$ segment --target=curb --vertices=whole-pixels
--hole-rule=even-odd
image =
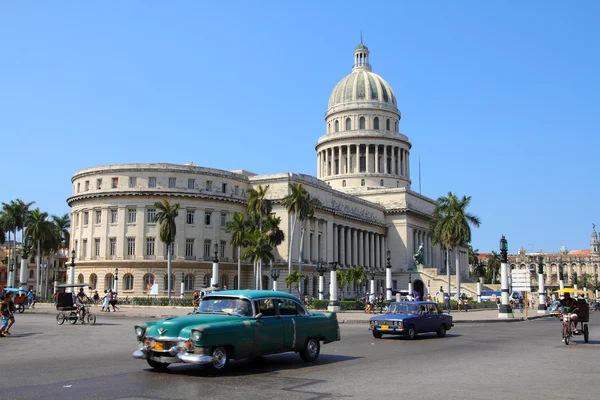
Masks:
[[[507,323],[524,322],[542,318],[551,317],[551,315],[541,315],[539,316],[534,316],[527,318],[521,317],[523,318],[503,319],[490,319],[484,320],[480,319],[466,320],[454,320],[453,323],[455,324],[470,323]],[[345,320],[338,320],[339,323],[344,324],[368,324],[370,320],[355,320],[347,319]]]

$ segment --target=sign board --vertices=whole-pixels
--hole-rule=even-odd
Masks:
[[[531,292],[531,276],[529,270],[511,270],[511,282],[513,291],[522,292]]]
[[[150,291],[149,295],[158,295],[158,284],[153,284]]]

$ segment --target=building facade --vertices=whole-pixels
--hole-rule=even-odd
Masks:
[[[400,114],[392,87],[370,69],[368,48],[362,43],[354,50],[354,68],[335,87],[331,93],[325,118],[325,135],[318,138],[316,146],[317,176],[288,173],[257,175],[244,170],[227,171],[186,164],[126,164],[95,167],[79,171],[72,177],[73,193],[67,200],[72,214],[72,245],[76,252],[76,281],[89,282],[99,290],[116,287],[122,296],[144,295],[151,284],[159,283],[159,294],[166,294],[166,246],[159,240],[158,228],[152,219],[156,212],[153,203],[164,199],[180,204],[173,262],[173,293],[178,294],[181,281],[186,292],[210,285],[214,244],[218,244],[220,264],[219,286],[253,288],[253,265],[243,262],[242,277],[237,277],[237,249],[231,247],[225,227],[235,211],[242,212],[246,209],[246,191],[259,185],[269,185],[267,196],[273,203],[273,212],[282,219],[280,226],[287,238],[275,251],[275,267],[281,270],[281,282],[286,277],[288,257],[297,263],[300,252],[298,239],[289,255],[291,217],[280,203],[288,193],[290,183],[301,183],[312,197],[320,199],[322,205],[305,227],[304,256],[304,272],[308,275],[305,286],[307,294],[317,296],[318,275],[314,269],[318,261],[337,261],[343,267],[361,265],[378,271],[378,291],[385,288],[386,253],[389,248],[395,289],[405,289],[408,284],[408,271],[414,270],[413,254],[423,245],[424,263],[432,275],[444,266],[443,251],[433,244],[428,232],[428,224],[435,206],[435,201],[411,190],[410,167],[410,141],[400,130]],[[461,264],[466,272],[468,263],[466,249],[458,249]],[[411,277],[423,289],[425,278],[416,270]],[[270,276],[266,273],[262,278],[263,288],[271,288]],[[295,238],[299,237],[301,227],[297,224]]]

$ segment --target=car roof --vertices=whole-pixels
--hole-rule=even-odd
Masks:
[[[289,293],[269,290],[224,290],[222,291],[215,291],[208,294],[204,297],[213,296],[241,296],[249,298],[277,297],[280,298],[287,298],[299,301],[298,297],[295,296]]]
[[[396,302],[394,303],[405,304],[438,304],[432,301],[405,301],[403,302]]]

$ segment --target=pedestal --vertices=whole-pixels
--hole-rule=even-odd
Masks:
[[[211,285],[213,288],[217,288],[218,286],[218,270],[219,266],[218,262],[213,262],[212,274],[211,281]]]
[[[337,272],[334,268],[330,272],[330,280],[331,284],[330,301],[327,309],[332,312],[336,312],[340,311],[339,302],[338,304],[337,295]]]
[[[318,288],[319,292],[318,298],[319,296],[319,300],[323,300],[324,294],[323,296],[324,284],[324,277],[325,276],[321,275],[319,277],[319,284]]]

